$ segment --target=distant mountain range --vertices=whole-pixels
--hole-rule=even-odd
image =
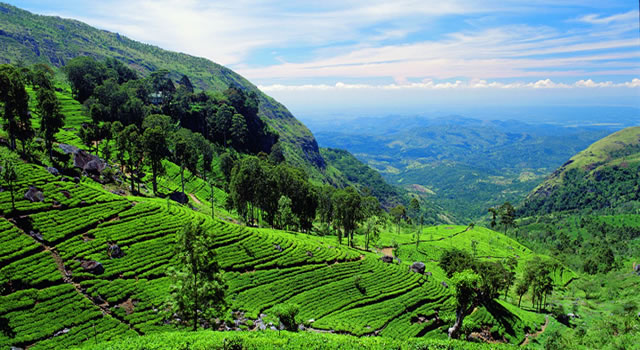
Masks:
[[[435,201],[460,220],[476,220],[485,216],[487,208],[500,204],[506,201],[519,202],[548,175],[572,156],[581,151],[597,140],[619,129],[618,125],[580,126],[562,127],[550,124],[530,124],[512,120],[504,121],[489,121],[457,116],[431,119],[427,118],[390,116],[383,118],[366,118],[336,121],[330,128],[330,123],[310,123],[321,146],[347,149],[357,158],[378,170],[386,180]]]

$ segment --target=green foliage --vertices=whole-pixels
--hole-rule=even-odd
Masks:
[[[274,310],[275,315],[286,330],[294,332],[298,330],[298,323],[296,319],[299,312],[299,307],[295,304],[282,304],[277,307]]]
[[[24,78],[19,70],[15,66],[5,64],[0,66],[0,103],[2,103],[2,117],[5,121],[4,125],[4,130],[8,133],[10,140],[10,146],[12,150],[16,150],[16,138],[21,140],[23,154],[26,150],[25,143],[33,137],[33,130],[31,124],[31,116],[28,112],[28,103],[29,97],[25,89]]]
[[[202,225],[193,223],[186,224],[176,238],[176,250],[178,265],[176,269],[169,270],[169,275],[172,281],[170,292],[171,296],[168,305],[172,315],[176,315],[186,323],[191,323],[195,332],[202,317],[209,325],[213,323],[216,317],[220,316],[226,307],[224,299],[226,286],[216,259],[215,250],[209,248],[207,244],[204,230]]]

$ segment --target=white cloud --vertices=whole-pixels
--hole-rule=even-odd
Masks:
[[[305,91],[320,90],[324,91],[347,90],[415,90],[422,89],[427,90],[446,89],[551,89],[586,88],[636,88],[640,87],[640,78],[635,78],[630,81],[619,83],[614,83],[610,81],[596,82],[591,79],[583,80],[579,80],[572,84],[561,83],[557,83],[549,79],[543,79],[531,82],[521,82],[507,83],[475,79],[465,82],[458,80],[451,82],[435,82],[431,80],[416,83],[398,84],[393,83],[380,85],[368,84],[350,84],[339,82],[333,85],[321,84],[288,85],[278,84],[257,86],[264,92],[297,91]]]

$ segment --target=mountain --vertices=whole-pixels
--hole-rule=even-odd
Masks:
[[[548,175],[570,157],[590,144],[615,130],[610,127],[590,127],[562,126],[547,124],[529,124],[517,121],[491,121],[455,116],[431,119],[420,117],[389,116],[382,118],[366,118],[310,123],[311,127],[321,146],[345,149],[378,171],[390,183],[421,194],[440,205],[462,222],[474,221],[486,215],[486,209],[506,201],[519,202]]]
[[[153,46],[134,41],[118,34],[94,28],[79,21],[57,17],[36,15],[4,3],[0,3],[0,63],[22,63],[26,64],[43,63],[56,67],[64,66],[70,59],[79,56],[91,56],[99,60],[109,57],[122,61],[144,76],[161,69],[169,70],[171,79],[177,80],[186,74],[195,87],[204,90],[223,91],[231,86],[257,93],[259,98],[259,116],[280,135],[286,159],[293,164],[307,169],[316,180],[321,179],[325,163],[320,154],[316,140],[308,128],[300,122],[280,103],[263,93],[254,85],[233,71],[207,59],[169,51]]]
[[[571,210],[582,210],[586,209],[595,210],[608,209],[623,212],[633,212],[640,207],[638,203],[640,199],[640,127],[630,127],[614,133],[596,142],[570,159],[555,171],[541,184],[529,194],[520,209],[520,215],[525,216]]]

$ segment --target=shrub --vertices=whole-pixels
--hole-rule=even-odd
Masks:
[[[298,325],[296,319],[299,309],[298,305],[294,304],[284,304],[278,306],[274,311],[280,322],[285,328],[290,331],[294,331],[294,332],[298,330]]]

